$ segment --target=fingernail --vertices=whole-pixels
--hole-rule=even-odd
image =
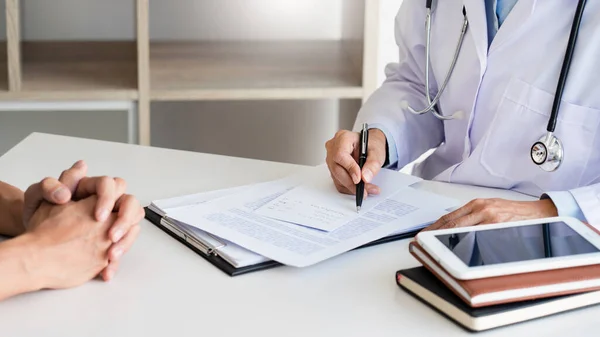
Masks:
[[[114,275],[114,271],[110,269],[109,269],[106,274],[106,276],[107,280],[105,281],[110,281],[112,279]]]
[[[69,198],[69,192],[66,188],[62,187],[61,187],[54,191],[53,196],[57,201],[67,201]]]
[[[379,189],[376,187],[370,187],[368,188],[367,189],[368,193],[374,195],[379,194]]]
[[[371,181],[373,177],[373,173],[368,169],[364,169],[363,174],[363,176],[366,182],[371,182]]]
[[[355,184],[357,184],[360,180],[359,176],[355,174],[352,174],[352,179]]]
[[[123,230],[119,229],[115,231],[113,235],[113,242],[115,243],[119,241],[123,236],[124,234]]]
[[[114,255],[116,260],[117,259],[121,257],[123,253],[123,249],[119,247],[114,250]]]
[[[80,160],[76,162],[74,166],[76,168],[82,168],[84,165],[84,161],[82,160]]]
[[[101,209],[98,213],[98,220],[101,221],[105,221],[107,220],[110,213],[107,209]]]

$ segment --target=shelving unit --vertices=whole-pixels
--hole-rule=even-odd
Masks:
[[[72,95],[73,100],[83,96],[87,99],[96,99],[104,97],[111,100],[122,99],[137,100],[136,47],[134,43],[126,42],[26,42],[21,45],[22,56],[22,92],[52,99],[59,91],[66,100]]]
[[[286,41],[282,42],[181,42],[151,43],[150,49],[151,100],[184,100],[277,99],[362,98],[361,75],[354,66],[343,48],[342,43],[337,41]]]
[[[344,0],[342,36],[340,40],[278,41],[155,41],[150,38],[150,12],[152,8],[149,0],[135,0],[135,15],[132,19],[136,27],[135,41],[74,41],[21,41],[21,25],[20,0],[6,0],[7,43],[0,46],[0,61],[7,66],[0,68],[0,101],[44,101],[94,100],[118,101],[128,100],[138,103],[138,143],[145,145],[151,145],[150,124],[150,106],[153,101],[263,100],[365,99],[375,88],[379,0]]]

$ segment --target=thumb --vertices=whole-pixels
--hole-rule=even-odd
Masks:
[[[27,225],[30,219],[43,202],[44,201],[54,204],[63,204],[67,202],[71,199],[71,194],[67,187],[57,180],[53,178],[45,178],[40,182],[32,185],[24,192],[23,219],[24,224]]]
[[[67,187],[58,180],[49,177],[42,180],[40,183],[30,186],[25,193],[25,197],[26,203],[31,204],[32,207],[36,208],[43,200],[55,204],[63,204],[67,202],[71,199],[71,194]]]

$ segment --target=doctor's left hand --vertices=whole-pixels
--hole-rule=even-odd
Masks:
[[[557,216],[558,214],[556,207],[553,202],[549,199],[534,201],[515,201],[503,199],[475,199],[458,209],[441,217],[438,221],[423,230],[431,230],[473,226],[483,224],[490,224],[513,221],[534,219]]]
[[[93,195],[98,197],[94,212],[95,219],[102,222],[106,220],[112,212],[117,213],[117,218],[109,231],[109,237],[113,244],[108,251],[109,265],[102,271],[101,276],[105,281],[109,281],[114,275],[118,268],[120,259],[132,246],[140,231],[139,222],[143,219],[144,211],[137,199],[131,195],[125,194],[126,183],[122,178],[99,177],[87,177],[87,166],[83,161],[79,161],[70,168],[62,172],[58,180],[53,178],[45,178],[40,182],[29,187],[25,193],[23,212],[23,223],[27,228],[30,218],[44,201],[59,205],[68,203],[72,200],[81,200]]]

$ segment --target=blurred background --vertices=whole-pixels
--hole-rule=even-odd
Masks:
[[[42,132],[122,142],[140,143],[140,134],[149,133],[149,145],[161,147],[310,165],[323,163],[325,156],[324,144],[337,130],[351,128],[361,103],[384,79],[384,65],[397,59],[394,37],[394,18],[403,0],[150,0],[148,20],[150,43],[150,92],[148,97],[137,91],[140,83],[136,46],[138,9],[134,0],[7,0],[0,2],[4,13],[8,2],[18,6],[18,12],[1,16],[0,35],[10,58],[11,14],[18,17],[21,82],[18,87],[11,87],[7,74],[0,71],[0,155],[32,132]],[[138,100],[147,99],[150,124],[146,131],[139,118]],[[7,62],[2,51],[1,62]]]

